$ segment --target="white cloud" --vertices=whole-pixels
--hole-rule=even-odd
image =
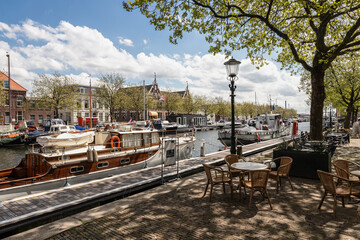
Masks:
[[[143,41],[144,45],[147,45],[148,44],[148,40],[144,39]]]
[[[184,53],[174,54],[170,56],[163,54],[157,55],[141,52],[134,56],[125,50],[116,48],[113,42],[101,34],[98,30],[83,26],[75,26],[68,22],[62,20],[57,27],[47,26],[28,20],[20,25],[8,25],[0,22],[0,35],[10,39],[16,39],[17,45],[11,46],[5,41],[0,41],[0,60],[7,50],[11,55],[12,77],[27,89],[31,90],[31,82],[37,78],[38,73],[51,73],[58,72],[69,76],[79,83],[85,85],[89,83],[89,74],[91,74],[92,83],[96,84],[96,78],[101,74],[112,72],[116,72],[125,77],[130,84],[136,84],[145,79],[147,84],[151,84],[155,71],[159,85],[162,89],[184,90],[187,82],[192,93],[198,95],[204,95],[211,98],[219,96],[226,100],[230,100],[229,82],[226,77],[226,72],[223,64],[226,60],[224,55],[220,54],[213,56],[212,54],[192,55]],[[254,102],[256,92],[258,101],[262,104],[268,103],[269,96],[283,105],[285,101],[300,112],[304,112],[308,108],[305,104],[306,95],[298,92],[297,87],[300,79],[278,69],[275,64],[271,62],[259,70],[252,65],[249,60],[242,59],[239,72],[239,78],[236,82],[236,102],[249,101]],[[132,40],[119,37],[119,42],[133,46]],[[7,69],[7,59],[0,61],[0,70]],[[149,40],[144,40],[145,45]]]
[[[132,41],[133,40],[122,38],[124,37],[119,37],[119,43],[120,45],[124,45],[130,47],[134,47],[134,45]]]

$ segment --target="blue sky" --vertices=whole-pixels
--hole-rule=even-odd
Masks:
[[[226,60],[224,55],[220,54],[214,56],[208,52],[208,46],[203,36],[196,32],[185,34],[176,46],[168,42],[169,31],[155,31],[153,26],[149,24],[149,20],[136,11],[129,13],[122,9],[122,0],[106,0],[100,1],[90,0],[69,0],[57,1],[35,0],[14,0],[2,2],[2,13],[0,17],[0,70],[7,73],[7,63],[6,52],[10,52],[11,62],[11,76],[31,92],[31,84],[33,80],[38,78],[38,74],[50,74],[56,72],[70,76],[80,84],[88,84],[90,76],[95,81],[99,75],[111,72],[117,72],[124,76],[129,84],[138,84],[144,80],[149,84],[153,81],[155,71],[160,88],[168,90],[184,90],[188,82],[190,91],[194,94],[212,97],[220,96],[229,101],[229,91],[225,68],[223,64]],[[283,106],[285,101],[300,112],[308,112],[309,108],[305,103],[306,97],[304,93],[299,93],[297,89],[299,78],[279,69],[279,64],[269,61],[269,65],[259,70],[250,64],[250,60],[244,59],[246,52],[235,52],[234,57],[241,61],[236,93],[236,102],[254,101],[256,92],[257,100],[262,104],[268,103],[270,94],[273,101],[277,101],[278,105]]]

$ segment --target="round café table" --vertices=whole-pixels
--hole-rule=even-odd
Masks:
[[[262,163],[254,162],[237,162],[232,164],[231,163],[231,167],[238,170],[247,171],[256,170],[267,169],[268,167],[268,165]]]
[[[355,176],[357,176],[360,180],[360,170],[355,170],[357,171],[351,171],[350,173]]]

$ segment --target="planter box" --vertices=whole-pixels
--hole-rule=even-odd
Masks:
[[[319,179],[317,173],[317,169],[322,170],[327,172],[331,172],[331,152],[318,152],[310,151],[302,150],[304,151],[296,150],[279,150],[273,149],[273,157],[274,159],[278,157],[284,156],[288,156],[294,159],[290,171],[290,176],[304,178]],[[277,167],[280,165],[280,161],[276,162]]]

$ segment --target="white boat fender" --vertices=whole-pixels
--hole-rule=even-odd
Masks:
[[[93,162],[98,162],[98,155],[96,150],[94,149],[92,150],[93,156]]]
[[[87,154],[87,158],[88,162],[93,162],[93,154],[91,149],[89,148],[88,147]]]

